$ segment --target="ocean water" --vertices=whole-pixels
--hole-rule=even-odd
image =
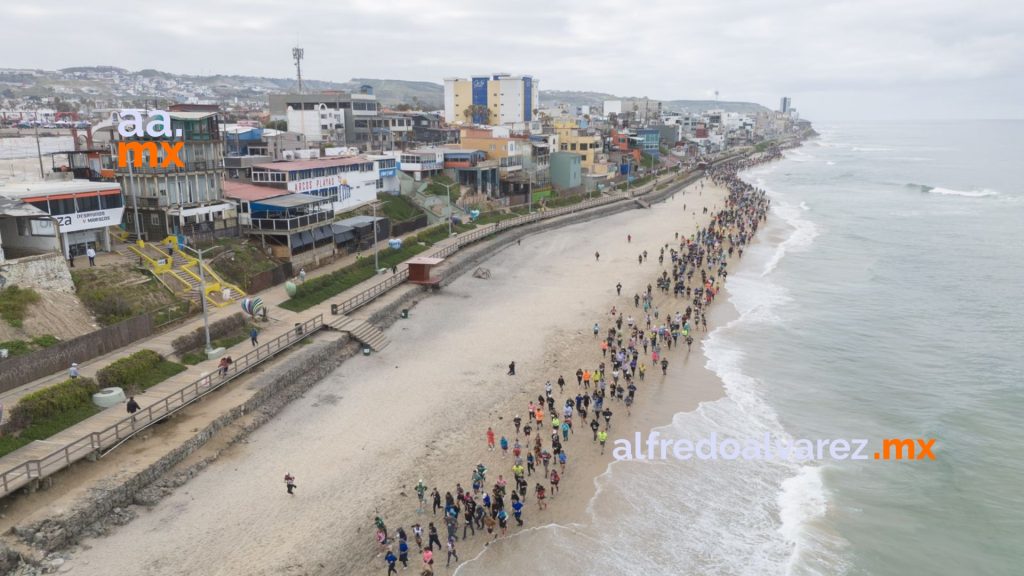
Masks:
[[[786,155],[788,159],[747,172],[746,179],[770,191],[774,214],[729,279],[729,296],[739,318],[714,330],[703,344],[709,366],[725,383],[726,397],[677,416],[658,431],[666,437],[804,438],[866,438],[874,451],[885,437],[935,438],[935,461],[760,461],[616,462],[597,480],[598,490],[581,525],[536,527],[486,551],[459,571],[459,575],[525,573],[663,575],[1007,575],[1024,573],[1024,463],[1018,419],[1024,411],[1024,308],[1018,300],[1024,283],[1024,186],[1018,160],[1024,156],[1023,121],[820,125],[821,137]]]

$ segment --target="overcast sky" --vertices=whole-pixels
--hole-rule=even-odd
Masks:
[[[178,0],[156,3],[103,0],[1,0],[0,67],[55,69],[83,65],[113,65],[135,70],[146,68],[189,74],[246,74],[277,77],[294,76],[290,48],[297,44],[305,48],[304,77],[342,82],[354,77],[439,81],[444,77],[499,72],[534,74],[543,89],[584,90],[666,99],[711,98],[717,89],[722,100],[754,101],[776,108],[780,96],[789,95],[804,117],[819,120],[882,118],[1024,118],[1024,11],[1019,0],[505,0],[308,0],[283,2],[264,0]]]

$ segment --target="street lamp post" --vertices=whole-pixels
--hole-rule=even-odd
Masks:
[[[212,348],[209,328],[208,311],[206,295],[206,285],[204,259],[204,252],[220,247],[215,246],[205,249],[199,249],[193,248],[183,245],[179,245],[179,249],[185,249],[197,254],[199,259],[199,263],[201,288],[201,298],[205,337],[205,351],[208,358]]]
[[[374,223],[374,250],[375,274],[379,269],[379,257],[378,234],[378,223],[376,215],[376,201],[372,204]]]
[[[452,234],[452,216],[451,193],[450,195],[451,186],[457,185],[457,182],[453,182],[450,184],[439,183],[446,188],[448,205],[447,215],[448,223],[448,228],[449,238]]]

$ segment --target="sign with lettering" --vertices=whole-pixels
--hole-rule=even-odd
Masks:
[[[124,207],[84,212],[79,212],[70,214],[53,216],[59,227],[59,231],[62,233],[96,229],[120,224],[122,219]]]
[[[166,168],[171,167],[184,168],[184,161],[179,157],[183,150],[183,141],[171,142],[170,138],[182,138],[182,129],[172,130],[170,116],[166,111],[156,110],[145,112],[138,109],[124,109],[113,115],[112,121],[116,126],[122,140],[117,143],[118,157],[118,167],[123,168],[128,167],[129,160],[136,169],[146,163],[151,168]],[[135,140],[143,138],[152,139],[147,141]]]
[[[287,188],[290,192],[297,193],[307,193],[326,188],[336,188],[341,184],[341,180],[339,176],[335,175],[293,181],[287,183]]]

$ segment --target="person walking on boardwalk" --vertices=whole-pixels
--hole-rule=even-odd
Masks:
[[[284,481],[286,485],[287,493],[293,495],[294,495],[294,489],[296,488],[295,481],[295,477],[289,473],[286,473],[284,477]]]
[[[257,346],[259,344],[258,339],[258,335],[259,333],[256,327],[252,327],[250,331],[250,337],[251,343],[253,347]]]
[[[131,422],[134,424],[136,420],[135,413],[139,411],[141,407],[132,395],[127,402],[126,407],[127,412],[131,417]]]

